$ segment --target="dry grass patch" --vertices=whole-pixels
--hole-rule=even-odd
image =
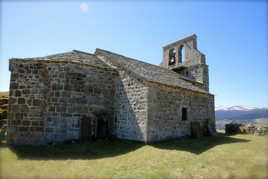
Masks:
[[[5,92],[0,92],[0,98],[7,98],[9,96],[9,92],[7,91]]]

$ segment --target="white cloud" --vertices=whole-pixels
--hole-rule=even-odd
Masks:
[[[80,6],[80,11],[83,13],[87,13],[88,11],[88,7],[87,3],[81,3]]]

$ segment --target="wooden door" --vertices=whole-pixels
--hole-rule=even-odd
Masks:
[[[92,140],[91,139],[91,120],[88,118],[85,117],[81,119],[80,122],[80,140],[83,142]]]

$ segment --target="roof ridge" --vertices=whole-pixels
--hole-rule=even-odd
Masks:
[[[94,54],[90,53],[78,50],[74,50],[76,49],[72,50],[72,52],[80,53],[88,55],[97,56]]]
[[[68,51],[66,52],[58,53],[44,56],[40,57],[32,57],[35,58],[48,58],[54,56],[60,55],[69,54],[73,53],[73,51]]]
[[[39,59],[47,59],[45,58],[49,59],[49,57],[52,57],[58,55],[68,54],[72,53],[72,51],[68,51],[68,52],[57,53],[55,54],[47,55],[43,56],[33,57],[20,58],[12,57],[8,59],[19,59],[24,60]]]
[[[97,51],[97,50],[102,51],[113,54],[119,56],[123,57],[124,58],[128,58],[126,59],[131,60],[139,62],[152,66],[154,66],[154,67],[166,70],[170,72],[171,71],[172,72],[174,72],[163,67],[149,63],[139,60],[129,57],[116,53],[101,49],[97,48],[96,47],[95,55]]]
[[[196,34],[192,34],[192,35],[187,36],[181,39],[174,42],[168,44],[162,47],[162,48],[166,48],[180,42],[187,41],[191,39],[196,39],[197,37],[197,35]]]
[[[129,60],[137,61],[142,63],[154,66],[159,67],[161,67],[150,63],[145,62],[137,59],[122,55],[122,54],[115,53],[110,51],[98,48],[96,48],[95,55],[97,51],[103,51],[104,52],[113,54],[119,56],[124,57],[122,58],[127,58]],[[161,68],[163,68],[162,66]]]
[[[147,81],[146,79],[139,74],[134,71],[130,70],[123,66],[117,66],[118,64],[115,65],[113,61],[110,65],[106,60],[102,59],[104,58],[97,57],[97,58],[107,65],[111,67],[111,68],[115,68],[114,67],[118,69],[124,70],[126,72],[131,75],[134,75],[136,79],[137,78],[142,79],[142,80]]]

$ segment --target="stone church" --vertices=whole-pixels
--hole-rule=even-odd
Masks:
[[[209,93],[209,79],[205,56],[197,48],[197,35],[192,35],[163,47],[163,59],[159,67],[154,65],[101,49],[96,49],[94,54],[74,50],[70,52],[35,58],[11,58],[9,68],[11,72],[7,140],[11,144],[20,144],[41,145],[53,142],[62,142],[68,140],[90,140],[104,138],[112,136],[122,139],[138,141],[149,143],[193,135],[193,124],[199,128],[204,135],[215,133],[214,95]]]

